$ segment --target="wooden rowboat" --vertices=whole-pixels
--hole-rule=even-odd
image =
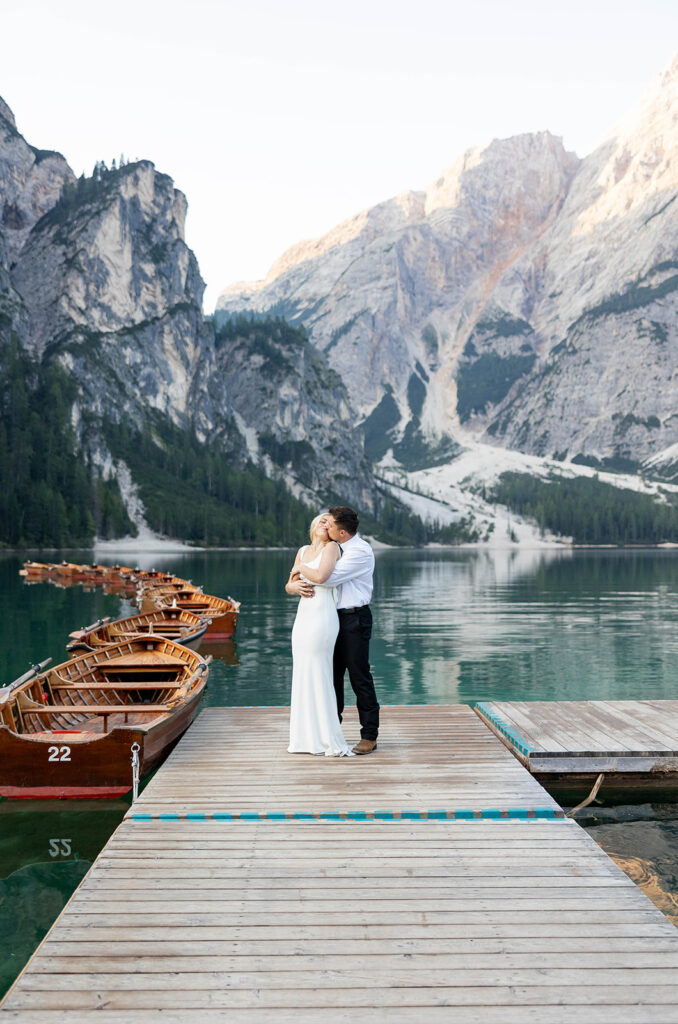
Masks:
[[[129,578],[134,575],[134,570],[130,567],[122,566],[117,563],[111,566],[102,566],[106,570],[107,582],[112,583],[122,582],[130,586],[134,581]]]
[[[91,625],[70,633],[70,641],[67,645],[68,652],[93,650],[106,645],[151,634],[169,639],[197,651],[208,626],[208,619],[179,608],[167,608],[116,620],[102,619]]]
[[[131,575],[137,587],[141,587],[157,585],[159,586],[174,585],[189,587],[193,586],[190,582],[169,572],[162,572],[154,569],[150,570],[146,570],[136,569]]]
[[[33,670],[0,691],[0,795],[7,797],[119,797],[132,787],[131,758],[133,744],[138,744],[141,778],[158,765],[195,717],[207,679],[208,661],[187,648],[158,636],[149,635],[94,650],[41,673]]]
[[[69,580],[80,580],[86,578],[88,574],[87,567],[83,565],[74,563],[69,563],[65,561],[55,565],[56,574],[59,578]]]
[[[138,599],[137,603],[141,604],[142,600],[160,592],[164,594],[172,591],[176,592],[184,590],[199,591],[203,588],[194,585],[190,582],[177,577],[170,577],[166,580],[160,581],[156,580],[146,581],[140,581],[137,585],[137,595]]]
[[[97,564],[83,566],[85,577],[88,581],[99,583],[104,583],[108,581],[110,577],[107,567]]]
[[[240,603],[231,598],[221,598],[192,589],[177,590],[161,588],[146,592],[141,599],[141,611],[162,608],[177,607],[211,619],[204,637],[205,641],[228,639],[234,635],[237,625]]]
[[[23,563],[23,567],[19,571],[19,575],[31,579],[42,579],[47,578],[52,574],[56,572],[56,566],[50,563],[42,563],[28,560]]]

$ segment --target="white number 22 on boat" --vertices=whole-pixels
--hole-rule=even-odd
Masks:
[[[50,746],[48,749],[49,756],[47,760],[51,762],[58,761],[65,762],[71,760],[71,748],[68,746],[63,746],[59,747],[55,746]]]

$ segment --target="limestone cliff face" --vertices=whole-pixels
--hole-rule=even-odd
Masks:
[[[677,392],[673,373],[678,354],[676,307],[678,252],[678,60],[655,82],[642,102],[596,151],[581,162],[548,133],[511,138],[466,153],[423,193],[405,193],[344,223],[320,240],[301,244],[284,254],[262,283],[231,286],[219,298],[218,311],[273,310],[308,326],[312,343],[325,352],[346,383],[351,400],[369,425],[377,420],[396,447],[417,434],[433,443],[446,435],[477,438],[539,454],[618,456],[638,461],[678,440]]]
[[[28,144],[18,131],[13,113],[0,97],[0,221],[9,263],[13,262],[23,245],[30,230],[39,219],[54,206],[66,182],[73,180],[74,176],[65,159],[60,153],[38,150]]]
[[[172,180],[145,161],[78,182],[61,154],[41,152],[28,144],[17,130],[12,111],[0,101],[0,265],[3,276],[0,301],[13,318],[21,342],[38,358],[58,359],[78,381],[78,410],[99,418],[117,418],[125,412],[141,413],[145,407],[160,409],[178,423],[192,420],[195,413],[192,397],[200,373],[207,379],[214,366],[211,330],[202,319],[203,285],[195,258],[184,242],[185,197],[173,187]],[[209,408],[209,387],[201,387],[201,415],[211,414],[210,428],[217,410]]]
[[[54,206],[66,182],[73,180],[73,174],[61,154],[38,150],[30,146],[18,131],[13,113],[0,97],[0,322],[13,329],[18,336],[22,331],[25,320],[25,312],[20,299],[12,285],[10,271],[31,229],[40,218]]]
[[[107,426],[123,420],[137,428],[163,417],[222,450],[226,458],[242,466],[249,457],[310,500],[333,493],[371,508],[373,481],[343,384],[321,355],[294,330],[279,341],[271,337],[265,357],[251,347],[248,332],[227,339],[222,331],[217,348],[213,323],[204,319],[202,305],[204,286],[195,256],[183,240],[187,200],[148,160],[111,170],[98,166],[93,177],[77,180],[59,154],[38,154],[19,134],[9,108],[1,104],[0,121],[0,337],[13,336],[39,360],[60,362],[78,387],[72,418],[81,444],[106,476],[128,472],[116,462],[107,447]]]
[[[539,359],[531,373],[503,409],[488,416],[490,436],[540,454],[618,456],[639,461],[678,441],[678,383],[675,369],[678,362],[678,186],[678,57],[630,114],[581,165],[560,214],[547,236],[516,267],[516,274],[524,277],[532,266],[540,265],[542,280],[528,318],[538,340]],[[513,292],[515,306],[516,290],[507,279],[499,284],[498,292]]]
[[[184,242],[185,199],[166,175],[159,174],[150,162],[145,161],[104,173],[100,179],[65,192],[53,209],[35,225],[18,257],[11,277],[29,315],[24,343],[40,357],[58,358],[79,381],[81,408],[98,417],[118,417],[124,413],[142,415],[146,408],[167,414],[177,425],[188,426],[199,413],[193,397],[214,370],[212,335],[202,316],[203,285],[195,258]],[[199,404],[206,430],[214,427],[215,408],[210,408],[208,387]]]
[[[424,193],[405,193],[348,221],[319,242],[298,246],[279,261],[263,287],[228,291],[220,297],[218,309],[226,311],[242,308],[267,309],[305,323],[314,341],[346,381],[353,404],[365,417],[389,391],[405,423],[413,413],[410,392],[419,388],[413,377],[425,385],[426,399],[422,421],[444,434],[454,423],[454,382],[447,379],[448,360],[455,357],[489,290],[511,258],[552,218],[565,197],[576,161],[555,138],[545,133],[493,143],[485,149],[466,152]]]
[[[303,329],[294,329],[283,321],[263,323],[240,318],[223,325],[216,335],[217,375],[249,443],[251,456],[274,472],[282,473],[295,493],[316,501],[354,503],[360,508],[372,510],[374,502],[374,482],[365,454],[362,434],[355,426],[356,415],[350,406],[345,386],[337,373],[329,368],[325,359],[307,340]]]

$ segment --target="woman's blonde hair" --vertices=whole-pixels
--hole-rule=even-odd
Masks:
[[[311,522],[309,530],[309,535],[312,544],[314,540],[314,534],[317,526],[321,519],[325,518],[329,512],[325,511],[316,516]]]

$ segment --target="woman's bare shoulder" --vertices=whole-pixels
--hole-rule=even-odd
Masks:
[[[304,553],[308,547],[308,545],[304,545],[299,548],[297,552],[295,557],[294,564],[295,565],[301,561]]]
[[[325,562],[336,562],[341,556],[341,549],[337,542],[332,541],[326,545],[323,551],[323,558]]]

